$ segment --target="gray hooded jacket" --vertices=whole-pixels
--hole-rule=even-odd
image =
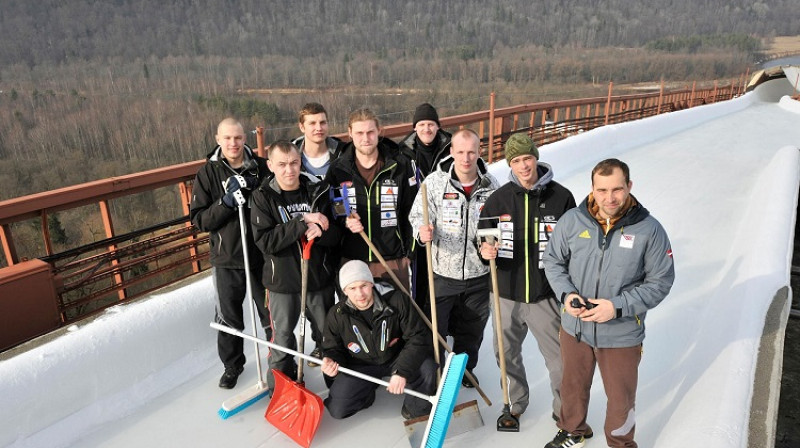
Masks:
[[[585,298],[602,298],[610,300],[616,310],[616,317],[604,323],[584,322],[566,313],[562,312],[562,327],[568,333],[597,348],[615,348],[632,347],[641,343],[645,336],[645,317],[648,310],[658,305],[668,295],[674,280],[674,266],[670,242],[665,231],[658,221],[641,205],[634,205],[605,236],[598,222],[591,216],[585,199],[578,207],[567,211],[558,222],[543,258],[546,275],[558,298],[563,301],[566,294],[576,292]]]

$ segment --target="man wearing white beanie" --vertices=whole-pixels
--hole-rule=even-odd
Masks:
[[[434,394],[436,386],[436,369],[430,345],[430,334],[417,314],[411,309],[408,301],[402,294],[387,283],[375,283],[367,264],[359,260],[351,260],[343,265],[339,273],[339,283],[347,298],[331,308],[327,315],[322,345],[323,356],[322,371],[330,392],[324,403],[332,417],[340,419],[348,417],[363,409],[370,407],[374,401],[377,385],[345,374],[339,374],[338,369],[340,365],[374,377],[390,376],[388,391],[393,394],[401,394],[406,387],[425,394]],[[400,415],[407,419],[429,414],[431,409],[430,402],[406,395]]]

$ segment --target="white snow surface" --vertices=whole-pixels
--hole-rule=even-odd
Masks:
[[[786,97],[786,82],[778,79],[734,100],[598,129],[541,148],[541,160],[552,165],[556,180],[570,188],[579,203],[590,190],[590,169],[602,158],[617,157],[630,164],[634,195],[663,224],[672,240],[677,279],[668,298],[649,314],[638,390],[636,439],[642,447],[703,446],[709,448],[747,446],[749,412],[757,354],[766,312],[778,288],[788,285],[800,168],[800,106]],[[216,414],[221,402],[256,382],[252,343],[244,344],[249,364],[233,392],[216,387],[222,369],[216,355],[215,332],[207,326],[213,317],[214,293],[209,275],[201,275],[177,288],[134,303],[111,308],[98,319],[72,326],[63,335],[0,362],[0,447],[169,447],[178,446],[293,447],[298,446],[264,419],[268,399],[262,399],[226,421]],[[557,431],[551,412],[547,371],[531,335],[523,348],[532,401],[521,421],[521,433],[499,433],[494,427],[503,405],[498,370],[491,348],[493,328],[490,320],[475,372],[494,405],[489,408],[472,389],[461,389],[458,402],[477,398],[485,426],[448,439],[445,446],[543,446]],[[324,414],[312,447],[409,447],[399,412],[403,398],[379,391],[374,407],[343,421]],[[599,373],[595,377],[588,419],[596,434],[586,446],[605,446],[603,432],[605,398]],[[327,393],[318,368],[306,368],[306,387],[323,398]],[[490,167],[501,183],[507,179],[508,166],[503,160]]]

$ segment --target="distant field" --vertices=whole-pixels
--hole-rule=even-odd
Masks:
[[[770,55],[779,54],[790,52],[795,52],[800,53],[800,36],[781,36],[771,39],[773,41],[765,43],[765,53]]]

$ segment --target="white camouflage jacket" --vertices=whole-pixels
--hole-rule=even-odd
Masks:
[[[434,274],[457,280],[466,280],[479,277],[488,273],[488,268],[480,259],[478,249],[479,245],[476,236],[480,212],[486,200],[499,185],[498,181],[488,172],[487,167],[482,159],[478,159],[478,179],[468,200],[460,183],[453,172],[453,157],[447,157],[440,162],[437,170],[431,173],[425,178],[424,183],[427,187],[429,214],[429,222],[434,225],[432,253],[432,263]],[[416,244],[422,244],[419,240],[419,227],[423,225],[422,199],[420,190],[415,199],[409,216]]]

